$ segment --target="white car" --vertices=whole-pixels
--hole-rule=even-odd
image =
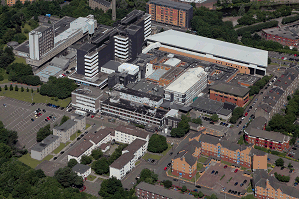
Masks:
[[[246,119],[244,118],[246,117],[242,117],[242,120]]]

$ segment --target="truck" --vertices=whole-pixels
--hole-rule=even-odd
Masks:
[[[87,114],[85,111],[77,110],[76,109],[75,114],[86,116]]]

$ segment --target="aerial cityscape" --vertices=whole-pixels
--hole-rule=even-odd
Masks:
[[[299,199],[299,126],[299,0],[87,0],[40,0],[2,0],[0,8],[0,197],[22,199],[58,198],[93,199],[185,199],[192,198],[215,199]]]

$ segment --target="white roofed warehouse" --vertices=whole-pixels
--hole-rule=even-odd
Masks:
[[[169,102],[173,102],[181,104],[186,104],[190,102],[196,97],[200,94],[199,93],[207,87],[207,74],[204,70],[204,69],[200,67],[195,67],[197,68],[190,68],[167,87],[165,89],[165,99],[171,101]]]
[[[210,62],[219,64],[230,67],[237,68],[241,73],[250,74],[254,74],[265,75],[267,67],[268,61],[268,51],[253,48],[208,38],[178,31],[173,30],[169,30],[153,35],[149,36],[146,40],[148,45],[158,42],[161,43],[161,47],[159,47],[159,50],[194,58]]]

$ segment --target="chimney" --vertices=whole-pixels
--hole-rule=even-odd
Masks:
[[[112,0],[112,20],[115,21],[116,19],[116,0]]]

